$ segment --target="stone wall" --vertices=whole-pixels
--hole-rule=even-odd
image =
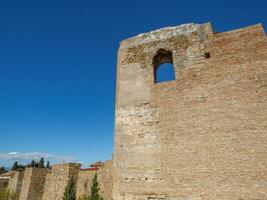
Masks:
[[[49,170],[44,168],[26,168],[24,174],[22,186],[20,195],[19,200],[40,200],[42,199],[42,195],[44,191],[44,187],[47,174]]]
[[[7,178],[0,178],[0,191],[6,189],[8,185],[9,181],[9,179]]]
[[[86,195],[90,194],[90,192],[91,182],[94,176],[97,171],[93,170],[80,170],[79,173],[78,181],[77,182],[77,186],[76,197],[78,198],[83,196]]]
[[[77,180],[80,168],[80,164],[74,163],[66,163],[68,164],[63,164],[53,165],[51,170],[46,178],[45,189],[42,200],[62,200],[63,195],[69,179],[72,176]]]
[[[17,171],[13,173],[9,180],[8,185],[8,189],[13,192],[19,195],[21,191],[23,181],[24,173],[25,172],[21,172]]]
[[[112,198],[112,161],[105,161],[105,165],[98,170],[97,171],[93,170],[80,170],[77,185],[77,191],[76,196],[79,197],[90,194],[90,189],[92,180],[96,172],[98,176],[98,181],[100,190],[99,192],[101,196],[102,196],[104,200],[111,200]]]
[[[266,169],[267,159],[267,134],[266,127],[267,105],[267,92],[266,88],[267,74],[267,39],[261,24],[223,33],[213,33],[211,25],[207,24],[187,24],[176,27],[166,28],[140,35],[121,42],[118,57],[116,101],[115,138],[113,186],[113,200],[153,199],[198,200],[229,199],[233,200],[250,199],[267,200],[267,173]],[[155,84],[155,58],[161,49],[172,53],[176,80]]]

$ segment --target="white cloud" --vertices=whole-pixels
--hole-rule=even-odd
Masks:
[[[15,155],[19,153],[17,152],[10,152],[7,154],[11,155]]]
[[[21,163],[21,164],[25,164],[30,162],[33,160],[39,160],[43,157],[46,161],[50,161],[51,163],[70,162],[76,162],[75,158],[74,158],[71,156],[65,156],[52,154],[48,153],[38,152],[10,152],[4,153],[0,152],[0,160],[1,162],[10,163],[17,161]]]

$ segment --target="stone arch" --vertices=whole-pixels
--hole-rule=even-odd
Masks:
[[[175,80],[175,73],[174,69],[173,60],[172,51],[163,49],[162,48],[158,50],[156,54],[153,58],[153,67],[154,79],[154,83],[159,83],[161,82]],[[166,72],[165,73],[167,72],[165,79],[166,80],[160,80],[161,73],[162,73],[160,69],[162,68],[164,67]],[[167,71],[166,70],[167,68]]]

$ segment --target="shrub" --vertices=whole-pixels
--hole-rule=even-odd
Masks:
[[[0,200],[16,200],[17,199],[17,195],[9,190],[7,189],[3,190],[0,190]]]

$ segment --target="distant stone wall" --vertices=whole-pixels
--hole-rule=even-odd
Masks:
[[[105,165],[98,170],[99,171],[84,170],[80,170],[77,185],[77,189],[76,196],[79,197],[90,194],[90,189],[92,180],[96,172],[98,175],[98,179],[100,191],[99,190],[100,195],[105,199],[103,200],[111,200],[112,198],[112,161],[110,160],[111,161],[106,161]]]
[[[42,195],[44,191],[44,187],[47,174],[49,171],[48,169],[42,168],[26,168],[24,174],[22,186],[20,195],[19,200],[40,200],[42,199]]]
[[[72,175],[77,181],[78,177],[80,168],[80,164],[74,163],[68,163],[66,164],[60,164],[52,166],[52,170],[51,170],[46,178],[45,188],[42,200],[62,200],[63,195],[69,179]]]
[[[10,178],[8,184],[8,189],[13,192],[19,195],[21,191],[23,181],[24,173],[25,172],[18,172],[18,171],[14,173]]]
[[[77,187],[76,196],[78,198],[84,196],[82,195],[86,195],[90,194],[90,192],[91,182],[96,172],[97,171],[87,170],[80,170],[78,179],[77,183]]]
[[[100,186],[100,193],[104,200],[111,200],[112,198],[112,184],[113,186],[112,180],[113,176],[112,175],[112,169],[113,171],[112,164],[112,160],[110,160],[106,162],[104,167],[100,168],[98,174],[98,178]]]
[[[7,178],[0,178],[0,190],[6,189],[8,185],[9,181],[9,179]]]

